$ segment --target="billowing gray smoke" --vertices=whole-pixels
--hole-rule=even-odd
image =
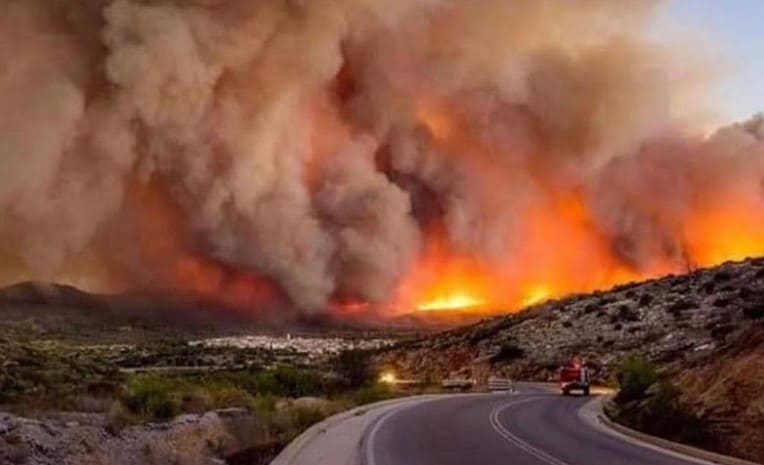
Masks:
[[[764,124],[761,117],[702,139],[686,136],[684,118],[695,83],[685,79],[694,63],[643,38],[658,3],[649,1],[547,0],[4,0],[0,5],[0,233],[6,280],[23,275],[52,278],[99,263],[96,274],[107,273],[122,286],[175,285],[161,264],[188,253],[270,279],[301,309],[322,309],[331,298],[386,302],[415,265],[435,234],[456,254],[467,254],[495,269],[511,289],[521,272],[541,278],[574,272],[602,253],[586,247],[604,242],[611,261],[638,272],[659,263],[703,260],[688,228],[697,213],[721,200],[739,199],[750,208],[761,208],[761,183],[764,166]],[[571,196],[583,199],[587,239],[574,241],[578,250],[556,250],[564,245],[539,244],[529,219]]]

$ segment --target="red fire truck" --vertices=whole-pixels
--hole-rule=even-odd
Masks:
[[[560,387],[562,395],[570,395],[571,391],[578,390],[582,391],[584,396],[590,396],[590,380],[588,368],[585,365],[577,356],[570,364],[561,368],[560,373]]]

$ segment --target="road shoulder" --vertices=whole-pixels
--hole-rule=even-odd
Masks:
[[[596,397],[582,407],[578,413],[580,418],[592,427],[605,433],[618,437],[622,440],[647,448],[662,452],[684,460],[703,465],[762,465],[753,462],[712,452],[694,447],[678,443],[637,431],[610,420],[604,412],[603,406],[606,399],[602,397]]]
[[[361,463],[361,447],[366,432],[371,425],[388,413],[400,409],[443,397],[436,395],[425,395],[389,400],[355,408],[328,418],[309,428],[291,443],[272,461],[270,465],[356,465]]]

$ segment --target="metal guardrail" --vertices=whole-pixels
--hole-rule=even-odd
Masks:
[[[511,380],[506,378],[490,377],[487,384],[488,386],[488,390],[492,392],[515,392],[515,387],[514,382]]]

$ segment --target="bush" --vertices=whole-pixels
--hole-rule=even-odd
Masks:
[[[180,401],[180,407],[183,412],[200,413],[207,411],[213,406],[214,401],[211,395],[204,389],[200,388],[196,388],[182,394]]]
[[[588,314],[593,313],[599,310],[599,306],[597,304],[593,303],[590,303],[586,304],[583,310],[583,314]]]
[[[621,305],[618,309],[618,317],[620,321],[633,322],[639,321],[640,317],[639,313],[627,305]]]
[[[70,406],[74,411],[90,413],[103,413],[108,411],[112,404],[113,400],[111,397],[99,397],[87,394],[80,394],[72,397]]]
[[[292,412],[292,426],[297,431],[303,431],[307,429],[311,426],[321,421],[327,417],[327,414],[321,409],[313,407],[297,407]]]
[[[741,287],[738,291],[738,295],[741,299],[746,300],[750,299],[753,295],[753,294],[752,290],[748,287],[743,286],[745,287]]]
[[[210,393],[213,399],[213,405],[217,408],[227,408],[231,407],[246,408],[250,408],[253,406],[255,399],[251,394],[241,388],[233,387],[229,387],[216,390]]]
[[[669,381],[660,381],[651,388],[649,397],[640,401],[621,404],[616,419],[631,427],[658,437],[702,447],[706,449],[718,450],[719,444],[718,438],[710,430],[707,423],[693,413],[681,402],[679,389]]]
[[[134,422],[134,418],[119,401],[114,401],[108,411],[106,418],[106,430],[112,434],[117,434],[128,425]]]
[[[136,414],[147,420],[166,420],[171,418],[179,412],[179,404],[173,397],[174,387],[169,379],[157,376],[139,376],[130,382],[125,393],[121,397],[121,401],[126,408],[132,413]]]
[[[379,384],[367,387],[358,390],[353,396],[353,402],[359,405],[369,404],[393,398],[396,395],[385,385]]]
[[[714,293],[715,289],[715,285],[714,282],[710,281],[702,285],[701,289],[706,295],[710,295]]]
[[[269,395],[259,396],[255,397],[253,402],[251,406],[252,411],[259,414],[264,416],[271,414],[276,411],[276,398]]]
[[[716,339],[722,339],[724,338],[735,330],[735,326],[730,323],[723,323],[719,324],[715,324],[710,328],[711,336]]]
[[[689,299],[682,299],[675,302],[668,306],[667,311],[676,317],[686,310],[691,310],[697,308],[697,304],[693,300]]]
[[[719,271],[713,276],[713,280],[716,282],[722,282],[730,280],[732,276],[729,272],[725,271]]]
[[[318,395],[324,394],[327,389],[327,384],[323,376],[319,372],[308,370],[303,370],[286,367],[281,367],[271,372],[276,384],[276,392],[259,391],[260,394],[268,394],[289,397],[300,397]]]
[[[758,304],[754,304],[756,305],[751,305],[743,309],[743,315],[750,319],[756,320],[764,318],[764,305]]]
[[[643,398],[647,389],[658,381],[657,367],[638,356],[632,356],[623,362],[616,370],[616,376],[620,389],[616,397],[616,401],[621,402],[626,402],[638,399]]]
[[[340,353],[333,361],[333,367],[339,378],[342,385],[347,388],[355,389],[370,384],[373,380],[373,373],[371,369],[369,353],[365,351],[357,350],[347,350]]]
[[[495,330],[491,328],[491,329],[483,327],[479,327],[471,333],[468,340],[470,346],[474,346],[484,340],[489,338],[495,334]]]
[[[511,361],[523,358],[524,357],[524,353],[523,349],[516,345],[511,343],[504,343],[501,347],[498,353],[492,356],[490,360],[492,364],[493,363],[504,361]]]

